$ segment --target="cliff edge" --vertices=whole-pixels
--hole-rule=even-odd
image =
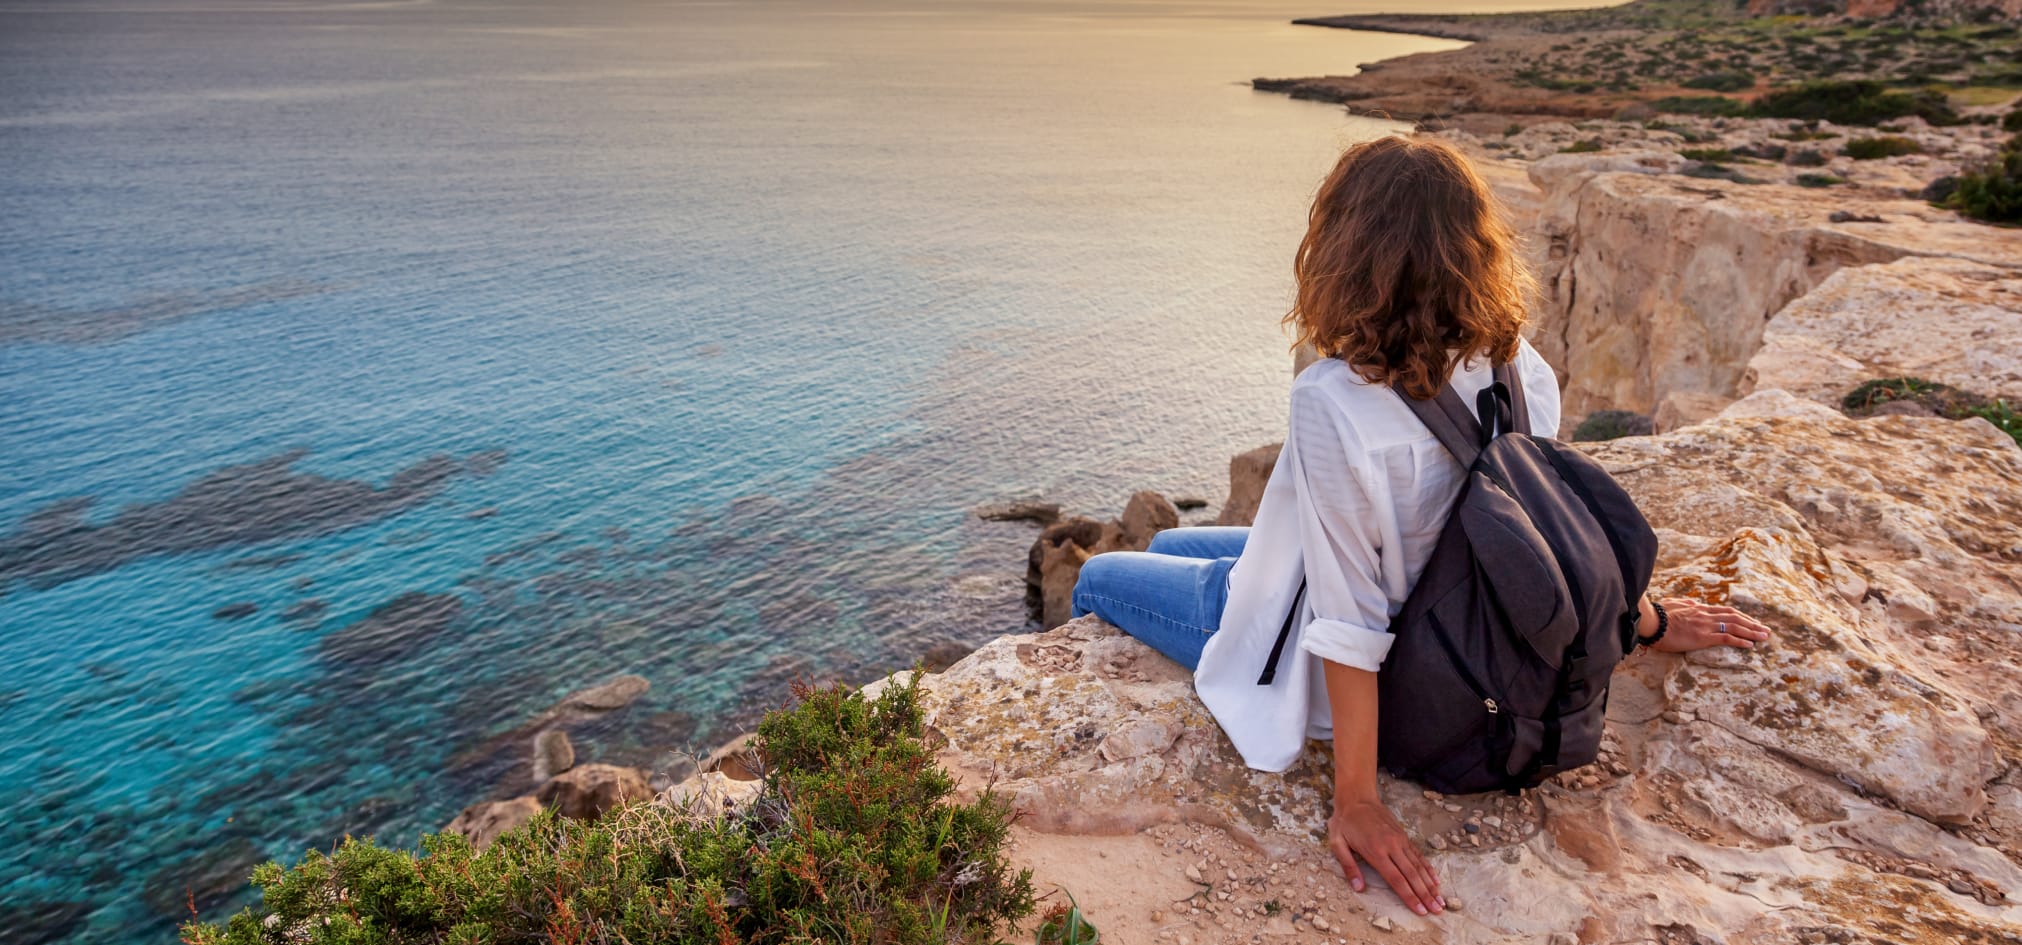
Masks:
[[[1095,618],[993,642],[926,682],[928,720],[945,764],[973,789],[992,784],[1025,811],[1017,856],[1072,892],[1106,934],[1124,942],[1244,942],[1316,934],[1344,941],[1453,942],[2010,943],[2022,933],[2022,652],[2022,448],[1985,421],[1903,417],[1855,420],[1778,391],[1743,400],[1723,417],[1662,436],[1626,438],[1590,448],[1638,499],[1665,541],[1656,591],[1730,602],[1763,616],[1779,633],[1759,650],[1636,655],[1616,675],[1603,760],[1518,796],[1442,797],[1386,778],[1385,797],[1430,855],[1458,909],[1440,917],[1414,917],[1384,890],[1353,894],[1320,844],[1330,795],[1330,752],[1318,742],[1285,774],[1247,770],[1193,693],[1187,672]]]

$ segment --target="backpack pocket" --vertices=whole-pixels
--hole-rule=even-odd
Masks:
[[[1477,488],[1455,511],[1464,526],[1478,574],[1477,580],[1492,601],[1493,608],[1516,637],[1547,665],[1558,670],[1563,653],[1581,629],[1576,609],[1566,605],[1573,595],[1551,547],[1515,500],[1498,488]]]
[[[1605,718],[1606,695],[1604,691],[1581,708],[1552,719],[1543,720],[1508,714],[1501,735],[1509,740],[1504,763],[1504,775],[1523,786],[1533,785],[1560,772],[1592,763],[1598,755]]]

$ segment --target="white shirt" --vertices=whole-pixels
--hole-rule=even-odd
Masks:
[[[1297,760],[1307,738],[1331,738],[1332,720],[1322,675],[1322,659],[1374,672],[1379,669],[1393,640],[1387,629],[1429,559],[1457,496],[1465,471],[1389,387],[1370,384],[1340,359],[1322,359],[1296,377],[1291,392],[1290,428],[1241,556],[1229,574],[1229,593],[1218,631],[1208,639],[1195,677],[1197,692],[1250,767],[1280,772]],[[1516,360],[1535,434],[1555,436],[1561,412],[1556,376],[1540,355],[1525,342]],[[1303,579],[1308,588],[1272,686],[1257,681]],[[1467,405],[1490,383],[1492,370],[1485,358],[1461,362],[1450,381]]]

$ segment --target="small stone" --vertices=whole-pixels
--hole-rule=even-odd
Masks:
[[[1500,827],[1504,824],[1502,820],[1499,816],[1490,815],[1482,819],[1482,823],[1489,827]]]
[[[1185,871],[1185,877],[1191,882],[1197,884],[1206,885],[1206,881],[1200,869],[1195,866],[1189,865]]]
[[[1444,909],[1451,911],[1459,911],[1464,908],[1462,898],[1456,895],[1448,895],[1444,897]]]
[[[1666,710],[1661,716],[1663,721],[1670,724],[1682,724],[1685,720],[1685,716],[1680,712],[1676,710]]]
[[[1445,810],[1449,812],[1458,812],[1463,809],[1461,805],[1450,803],[1442,803],[1440,806]]]
[[[1550,945],[1579,945],[1579,941],[1577,937],[1571,933],[1565,932],[1552,933],[1548,941]]]
[[[1946,885],[1952,892],[1963,895],[1974,895],[1976,890],[1973,884],[1962,878],[1955,877],[1947,881]]]
[[[1374,917],[1370,920],[1372,925],[1380,930],[1387,932],[1392,931],[1395,927],[1394,923],[1388,917],[1379,915]]]
[[[1150,920],[1155,923],[1163,922],[1165,919],[1165,913],[1161,910],[1154,910],[1150,913]]]
[[[1439,792],[1429,790],[1425,790],[1421,793],[1427,800],[1437,801],[1441,800],[1442,796]]]
[[[1431,847],[1436,850],[1445,850],[1447,847],[1447,843],[1443,836],[1435,835],[1429,838],[1428,842]]]
[[[1476,823],[1470,821],[1462,825],[1463,831],[1471,835],[1480,833],[1481,827]]]
[[[1312,926],[1316,931],[1323,932],[1330,931],[1330,924],[1322,917],[1318,916],[1314,916],[1311,921]]]

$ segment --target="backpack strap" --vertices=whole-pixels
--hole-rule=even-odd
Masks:
[[[1405,390],[1401,382],[1394,382],[1392,388],[1407,406],[1464,468],[1472,468],[1483,448],[1483,426],[1449,383],[1435,399],[1427,401],[1415,399]]]
[[[1508,398],[1512,415],[1512,424],[1509,432],[1528,434],[1533,433],[1529,411],[1522,380],[1513,360],[1496,366],[1494,370],[1494,381],[1504,386],[1508,393]]]
[[[1491,383],[1478,395],[1476,410],[1470,410],[1449,382],[1432,401],[1414,399],[1400,383],[1393,383],[1392,388],[1418,418],[1464,468],[1471,468],[1490,439],[1505,432],[1531,433],[1530,417],[1522,383],[1512,361],[1494,365]]]

